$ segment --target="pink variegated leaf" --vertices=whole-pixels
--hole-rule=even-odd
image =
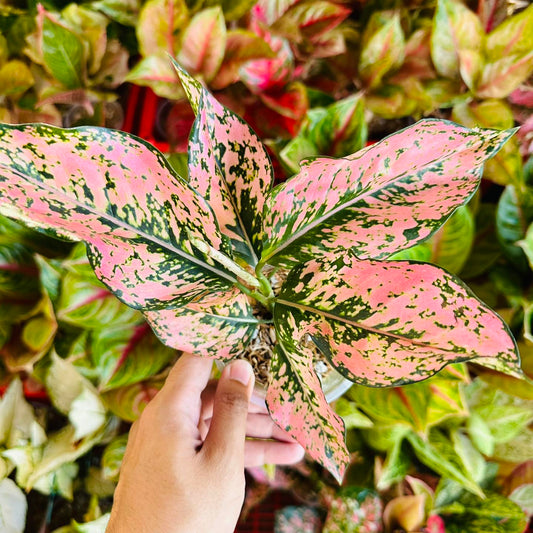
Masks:
[[[338,371],[352,381],[369,386],[395,386],[424,379],[432,375],[449,363],[475,359],[477,363],[518,377],[522,376],[516,345],[504,321],[480,301],[454,276],[433,265],[400,261],[381,261],[360,260],[353,256],[342,255],[337,257],[316,259],[294,269],[282,288],[274,308],[274,323],[284,325],[286,337],[298,344],[310,337]]]
[[[215,215],[220,230],[230,241],[236,257],[243,259],[249,265],[256,265],[261,252],[262,222],[262,214],[266,193],[270,189],[273,178],[271,162],[261,141],[246,123],[237,115],[221,104],[203,87],[197,109],[197,116],[191,132],[188,153],[189,183],[209,204]],[[180,77],[188,86],[196,88],[194,81],[182,70],[178,70]]]
[[[253,18],[265,24],[270,25],[274,24],[285,12],[301,0],[259,0],[256,5],[252,8],[251,13]]]
[[[54,229],[58,234],[87,242],[91,264],[100,280],[124,302],[135,308],[156,308],[182,305],[192,300],[199,300],[210,293],[226,293],[235,284],[236,276],[208,256],[214,253],[228,265],[234,265],[225,237],[220,232],[212,212],[204,199],[175,174],[161,153],[144,141],[125,133],[91,127],[68,130],[42,125],[9,126],[0,126],[0,211],[38,227]]]
[[[193,353],[197,355],[225,360],[229,360],[242,353],[251,337],[257,328],[258,322],[254,316],[245,295],[235,290],[231,298],[227,301],[216,302],[215,300],[198,304],[191,303],[179,309],[172,309],[148,311],[144,313],[147,320],[156,334],[164,344],[179,350]]]
[[[317,0],[311,3],[305,1],[294,6],[286,12],[276,25],[276,27],[283,27],[288,21],[290,26],[298,28],[301,34],[313,42],[336,27],[347,18],[351,11],[350,9],[342,5],[326,0]]]
[[[400,250],[408,248],[430,237],[458,207],[469,199],[478,186],[485,161],[494,155],[515,131],[472,130],[447,121],[427,119],[394,134],[371,146],[343,159],[318,158],[303,162],[299,174],[272,190],[267,199],[264,218],[265,236],[261,263],[293,265],[325,252],[343,255],[348,248],[361,258],[383,259]]]
[[[287,322],[280,320],[275,324],[278,341],[270,366],[270,373],[266,401],[270,415],[276,424],[303,446],[308,454],[331,472],[340,483],[349,462],[349,455],[344,440],[345,425],[343,421],[328,404],[313,366],[313,353],[309,348],[296,344],[294,332],[297,323],[290,315]]]

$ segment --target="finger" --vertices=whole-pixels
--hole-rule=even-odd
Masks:
[[[296,442],[290,435],[276,425],[268,414],[248,413],[246,424],[246,436],[252,438],[275,439],[282,442]],[[205,419],[201,418],[199,425],[200,434],[202,439],[205,439],[210,427],[212,418]]]
[[[244,464],[244,444],[246,432],[246,423],[250,398],[254,384],[254,379],[252,367],[246,360],[236,360],[225,367],[219,380],[214,400],[213,415],[208,433],[201,451],[203,455],[209,459],[213,458],[217,461],[229,460]]]
[[[299,444],[264,440],[247,440],[245,444],[245,466],[249,468],[266,464],[273,464],[284,465],[293,464],[303,459],[305,453],[303,448]]]
[[[201,419],[207,420],[212,418],[214,401],[218,380],[211,380],[202,393],[202,402]],[[256,413],[269,414],[263,397],[258,394],[254,388],[250,401],[248,412],[251,413]]]
[[[201,395],[209,380],[212,368],[212,359],[192,355],[188,353],[184,353],[178,360],[170,372],[164,385],[158,395],[160,401],[166,408],[184,415],[189,419],[197,426],[200,417]]]

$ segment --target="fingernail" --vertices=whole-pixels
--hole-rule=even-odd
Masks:
[[[229,371],[229,378],[235,381],[237,381],[246,386],[250,383],[250,381],[253,376],[253,371],[251,365],[247,362],[243,360],[238,360],[231,363]]]

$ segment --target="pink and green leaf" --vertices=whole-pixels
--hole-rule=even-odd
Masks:
[[[197,110],[197,116],[191,132],[188,154],[189,183],[209,204],[214,213],[220,230],[231,242],[235,256],[242,259],[249,265],[255,265],[261,252],[262,236],[262,213],[266,195],[271,186],[273,178],[272,167],[269,157],[259,138],[240,117],[221,104],[207,91],[202,88]],[[197,89],[194,81],[181,69],[178,73],[187,86]]]
[[[317,158],[303,163],[299,174],[272,190],[267,199],[264,218],[265,236],[261,263],[294,265],[324,252],[342,255],[350,248],[360,258],[383,259],[396,252],[410,247],[430,237],[455,210],[472,196],[478,186],[485,161],[494,156],[514,131],[471,130],[446,121],[427,119],[388,137],[377,143],[343,159]]]
[[[454,276],[433,265],[398,261],[370,261],[344,255],[336,258],[315,259],[294,269],[281,290],[274,308],[275,324],[283,324],[294,343],[301,343],[309,336],[339,372],[354,382],[370,386],[390,386],[420,381],[434,374],[450,363],[475,359],[477,363],[518,377],[522,377],[516,345],[504,321],[480,301]]]
[[[144,380],[156,374],[175,359],[176,352],[160,343],[158,339],[152,334],[147,323],[127,328],[102,328],[93,332],[90,354],[92,361],[98,370],[99,380],[101,390],[107,390],[136,383]]]
[[[228,246],[207,203],[186,183],[175,174],[161,153],[152,146],[129,134],[91,127],[67,130],[41,125],[12,126],[3,125],[0,130],[0,186],[0,211],[38,227],[54,229],[60,235],[86,241],[89,257],[99,279],[123,301],[132,307],[143,308],[183,305],[193,299],[197,301],[208,294],[229,291],[237,277],[196,248],[222,254],[227,265],[232,263]]]
[[[201,77],[205,82],[209,82],[214,78],[222,63],[226,41],[226,27],[224,17],[220,5],[197,13],[183,32],[181,48],[177,57],[178,62],[186,69],[193,74]]]
[[[469,51],[482,53],[484,51],[485,33],[478,17],[461,2],[456,0],[438,0],[436,13],[433,22],[433,28],[431,42],[431,53],[434,65],[439,74],[448,78],[458,78],[460,73],[461,60],[460,56],[462,52]]]
[[[322,391],[320,382],[313,368],[313,354],[307,347],[296,344],[294,332],[297,323],[289,316],[289,323],[279,319],[276,323],[278,342],[270,367],[270,376],[266,399],[269,412],[275,423],[303,446],[308,454],[332,473],[340,483],[349,462],[349,456],[344,440],[345,427],[343,421],[328,404]]]
[[[253,32],[241,29],[235,29],[227,32],[226,46],[223,61],[215,77],[211,82],[210,86],[215,89],[222,89],[233,83],[239,81],[239,70],[247,62],[251,60],[262,59],[270,59],[275,55],[267,42]]]
[[[388,72],[400,66],[404,60],[405,48],[405,39],[400,22],[399,12],[393,13],[384,11],[374,13],[371,18],[362,37],[362,46],[359,64],[359,75],[367,87],[374,88],[380,85],[383,78]]]
[[[221,302],[202,302],[196,305],[192,303],[184,307],[177,309],[158,310],[145,312],[145,316],[155,333],[163,343],[175,349],[203,356],[226,360],[230,360],[244,351],[248,342],[258,326],[258,321],[254,316],[245,295],[235,290],[231,299]]]

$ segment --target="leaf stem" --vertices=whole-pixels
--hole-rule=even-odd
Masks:
[[[266,297],[265,295],[258,291],[253,290],[247,287],[238,281],[237,283],[235,283],[236,287],[240,289],[244,293],[256,300],[269,310],[271,310],[272,306],[272,302],[270,298]]]

